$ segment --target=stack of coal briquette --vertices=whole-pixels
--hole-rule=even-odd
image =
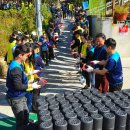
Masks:
[[[97,89],[93,88],[92,89],[88,89],[72,91],[67,91],[63,94],[59,94],[53,95],[54,94],[49,94],[44,97],[40,97],[37,101],[38,109],[38,116],[39,130],[130,130],[130,90],[115,91],[114,93],[109,92],[105,94],[100,93]]]

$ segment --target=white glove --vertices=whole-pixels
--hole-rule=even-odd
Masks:
[[[99,64],[100,61],[94,60],[90,62],[92,63],[90,64],[96,65],[94,64]]]
[[[41,88],[41,85],[38,85],[37,81],[36,83],[35,81],[32,85],[33,90],[34,89],[38,89]]]
[[[58,33],[53,33],[55,34],[53,35],[58,37]]]
[[[87,66],[87,67],[86,71],[89,72],[93,72],[94,70],[94,68],[90,66]]]
[[[33,70],[32,73],[31,71],[29,75],[33,75],[39,73],[41,71],[39,70]]]

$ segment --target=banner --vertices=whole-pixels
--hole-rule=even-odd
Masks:
[[[105,16],[106,12],[106,0],[89,0],[89,10],[91,15],[100,15]]]
[[[89,8],[88,1],[84,2],[82,2],[83,10],[88,9]]]
[[[129,28],[127,24],[120,24],[119,26],[119,30],[118,30],[120,35],[127,35],[128,34],[128,30]]]

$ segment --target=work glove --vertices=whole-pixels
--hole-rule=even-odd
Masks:
[[[31,71],[29,75],[33,75],[39,73],[41,71],[39,70],[33,70],[32,73]]]
[[[89,72],[89,73],[94,71],[94,68],[90,66],[87,66],[87,67],[86,71]]]
[[[94,65],[99,64],[100,61],[94,60],[90,62],[93,66]]]
[[[77,54],[77,52],[72,51],[71,53],[72,55]]]
[[[32,85],[33,90],[34,89],[38,89],[41,88],[41,85],[38,84],[38,82],[34,82]]]

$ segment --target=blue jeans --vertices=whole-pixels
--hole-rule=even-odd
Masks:
[[[94,88],[95,84],[95,74],[93,73],[89,74],[91,75],[91,86],[93,86]]]

